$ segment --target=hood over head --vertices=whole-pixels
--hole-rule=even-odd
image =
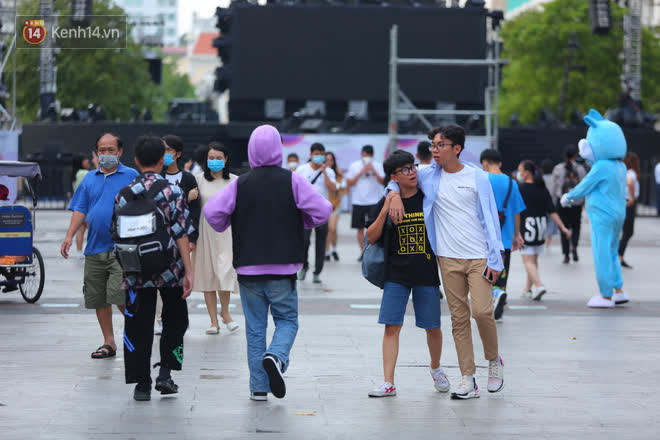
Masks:
[[[282,163],[282,139],[280,134],[276,128],[270,125],[261,125],[254,130],[250,137],[248,145],[248,157],[251,168],[266,166],[280,166]]]
[[[595,161],[613,159],[623,159],[627,151],[627,144],[621,127],[617,124],[604,118],[598,111],[591,109],[588,114],[584,119],[589,128],[587,134],[587,140],[592,149]]]

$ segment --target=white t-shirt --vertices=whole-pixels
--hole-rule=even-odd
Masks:
[[[350,190],[352,204],[362,206],[377,205],[384,193],[384,186],[378,182],[377,177],[371,172],[362,175]],[[364,167],[362,160],[354,161],[349,167],[346,178],[351,179],[355,177]],[[384,177],[384,170],[382,164],[374,161],[372,163],[376,171],[380,177]]]
[[[167,181],[171,184],[179,186],[182,178],[182,171],[179,171],[179,172],[175,174],[171,174],[165,173],[165,177]]]
[[[465,165],[462,170],[456,173],[449,173],[443,170],[433,207],[433,216],[436,234],[438,256],[461,259],[480,259],[488,257],[488,250],[485,233],[477,215],[478,209],[478,193],[476,185],[476,169]]]
[[[306,162],[306,164],[300,166],[294,171],[300,174],[307,180],[311,183],[316,177],[320,173],[322,173],[321,169],[314,170],[310,164]],[[323,175],[320,175],[316,180],[313,185],[316,191],[321,195],[327,199],[328,197],[328,189]],[[336,176],[334,171],[330,168],[326,168],[326,172],[331,181],[336,184]]]
[[[656,184],[660,184],[660,162],[656,165],[655,170],[655,176]]]
[[[635,171],[631,169],[628,169],[626,175],[626,179],[630,178],[634,180],[634,185],[635,199],[638,199],[640,194],[640,186],[639,181],[637,175]],[[626,199],[630,198],[629,197],[628,191],[628,187],[626,184]]]

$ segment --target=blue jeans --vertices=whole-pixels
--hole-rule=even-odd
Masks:
[[[268,377],[262,365],[263,355],[267,353],[276,355],[282,362],[284,372],[289,366],[289,354],[295,339],[298,328],[298,306],[296,284],[295,279],[280,279],[261,281],[239,281],[241,302],[245,317],[248,363],[250,374],[250,392],[270,392]],[[275,325],[275,329],[271,343],[268,347],[266,338],[269,306]]]

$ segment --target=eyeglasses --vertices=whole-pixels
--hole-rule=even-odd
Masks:
[[[415,164],[415,165],[407,167],[404,167],[394,173],[395,174],[400,172],[405,176],[409,175],[412,173],[416,173],[417,171],[417,164]]]
[[[430,146],[429,147],[429,151],[431,151],[436,150],[448,145],[450,147],[455,145],[455,143],[451,142],[452,143],[447,143],[433,144]]]

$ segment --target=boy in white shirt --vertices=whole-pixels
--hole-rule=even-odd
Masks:
[[[310,148],[310,162],[298,167],[295,172],[305,177],[312,185],[319,194],[328,199],[329,191],[337,191],[336,176],[332,168],[327,167],[325,163],[325,149],[323,145],[319,143],[314,143]],[[328,222],[315,228],[315,267],[313,278],[313,283],[321,283],[320,274],[323,268],[325,256],[326,241],[328,233]],[[304,233],[305,259],[303,267],[298,274],[298,279],[302,281],[304,280],[309,267],[308,260],[308,253],[311,236],[311,229],[305,229]]]
[[[369,216],[371,212],[378,203],[382,195],[385,176],[383,166],[381,163],[373,161],[374,151],[372,145],[366,145],[362,147],[361,155],[361,159],[352,163],[348,169],[346,182],[350,192],[352,207],[352,214],[351,227],[357,230],[357,239],[360,249],[360,256],[359,261],[361,261],[364,248],[364,230]]]

